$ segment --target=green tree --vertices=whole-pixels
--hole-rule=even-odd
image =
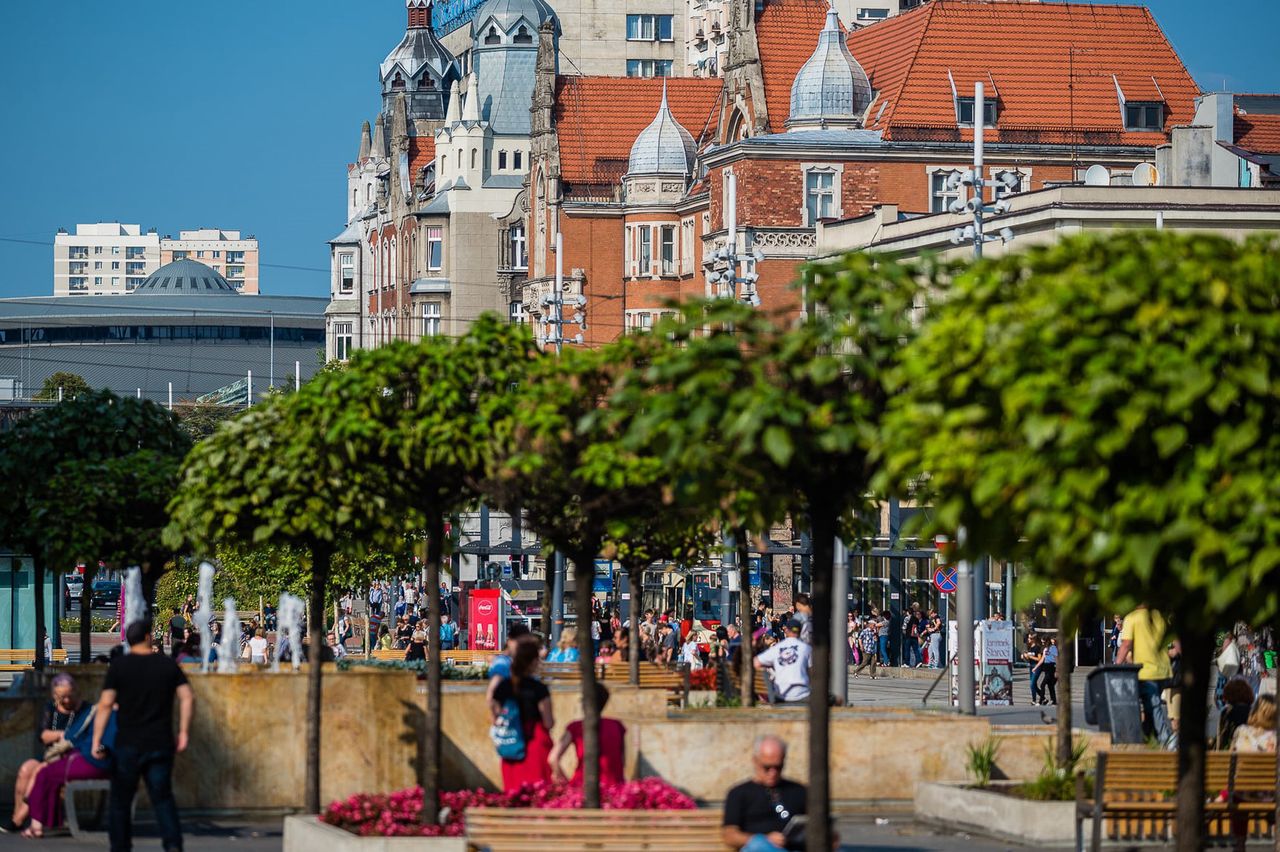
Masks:
[[[164,536],[171,547],[189,547],[198,555],[212,555],[220,545],[244,549],[265,543],[290,548],[309,556],[309,656],[307,702],[307,764],[305,806],[313,814],[320,809],[320,728],[325,594],[335,556],[363,557],[377,542],[388,540],[398,527],[395,510],[387,503],[388,481],[383,468],[351,465],[349,445],[332,437],[331,414],[358,418],[362,403],[341,383],[343,372],[325,373],[295,394],[271,398],[223,426],[193,449],[184,465],[181,487],[170,508],[173,518]]]
[[[833,561],[835,536],[862,537],[876,513],[871,490],[880,422],[890,394],[884,383],[902,341],[914,334],[913,313],[926,283],[936,276],[930,268],[856,254],[805,268],[803,283],[810,310],[800,325],[736,303],[712,303],[685,315],[692,321],[676,336],[690,351],[655,360],[649,371],[657,376],[667,369],[669,391],[653,402],[640,424],[645,440],[666,448],[665,463],[686,472],[695,500],[704,504],[723,491],[723,513],[734,525],[763,530],[783,515],[811,524],[813,547],[813,659],[809,707],[810,823],[806,841],[810,850],[829,850],[829,697]],[[709,454],[717,460],[710,465],[699,457]],[[697,328],[711,329],[699,340]]]
[[[238,406],[225,405],[213,403],[200,403],[193,401],[181,401],[174,405],[173,412],[178,418],[181,425],[194,442],[208,437],[217,429],[220,424],[242,413],[244,409]]]
[[[527,329],[485,313],[461,338],[434,337],[415,344],[399,343],[356,353],[345,370],[325,374],[323,381],[342,386],[344,398],[351,400],[352,411],[318,413],[320,425],[334,441],[345,446],[349,464],[362,469],[379,468],[387,504],[398,510],[401,536],[426,532],[428,632],[436,644],[441,622],[440,565],[444,555],[446,518],[477,501],[491,441],[490,425],[512,406],[514,386],[521,381],[527,364],[538,356]],[[431,654],[428,669],[423,819],[433,819],[437,813],[442,767],[440,654]]]
[[[34,412],[0,436],[0,473],[7,485],[0,493],[0,539],[19,552],[30,553],[34,564],[37,632],[46,629],[43,578],[45,570],[60,571],[83,559],[86,569],[81,613],[89,613],[92,578],[99,558],[118,565],[137,564],[142,567],[144,592],[148,600],[160,575],[164,572],[169,554],[160,541],[159,531],[167,521],[165,505],[176,484],[176,466],[190,444],[172,416],[154,403],[119,397],[105,391],[85,391],[57,406]],[[81,652],[88,659],[87,618],[81,618]]]
[[[608,419],[594,416],[622,374],[633,366],[620,345],[596,350],[567,349],[560,357],[533,360],[513,409],[489,418],[496,426],[485,492],[507,511],[526,511],[530,526],[574,563],[575,611],[579,625],[585,625],[591,615],[594,563],[612,534],[624,533],[617,520],[656,515],[664,510],[663,490],[668,477],[659,459],[631,451],[602,428]],[[584,800],[587,808],[599,808],[599,716],[590,630],[580,629],[577,637],[582,681]]]
[[[90,392],[92,389],[86,380],[78,374],[66,371],[57,371],[44,380],[41,390],[32,399],[43,401],[73,400],[82,394]]]
[[[1169,615],[1182,647],[1177,844],[1180,850],[1199,849],[1203,833],[1206,701],[1215,627],[1241,620],[1262,624],[1276,617],[1280,594],[1280,316],[1274,308],[1280,277],[1275,238],[1254,237],[1241,244],[1215,237],[1151,232],[1075,238],[976,265],[956,279],[953,294],[937,306],[921,334],[904,352],[899,394],[886,425],[887,465],[895,482],[916,478],[934,502],[938,529],[968,529],[967,553],[993,553],[1024,561],[1051,586],[1070,617],[1096,598],[1114,607],[1144,602]]]

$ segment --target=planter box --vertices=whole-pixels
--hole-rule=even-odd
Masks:
[[[1073,847],[1076,839],[1075,802],[1036,802],[994,791],[1014,787],[1015,783],[993,783],[988,789],[971,789],[959,783],[937,783],[923,782],[917,785],[914,803],[914,815],[920,820],[953,828],[960,827],[981,834],[1023,843],[1035,847]]]
[[[386,838],[382,837],[361,837],[322,822],[314,815],[286,816],[284,823],[283,852],[388,852],[467,852],[466,837],[431,838],[413,837]]]
[[[686,707],[716,707],[717,690],[689,690],[686,703]]]

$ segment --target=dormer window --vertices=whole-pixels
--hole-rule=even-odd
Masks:
[[[403,77],[400,72],[396,72],[393,78],[391,88],[394,90],[405,90],[405,82]]]
[[[1157,102],[1131,102],[1124,103],[1124,122],[1126,131],[1162,131],[1164,122],[1164,104]]]
[[[514,43],[519,44],[531,44],[533,39],[526,26],[521,25],[517,31],[513,39]]]
[[[975,99],[971,97],[959,97],[957,101],[957,125],[970,127],[974,126]],[[995,127],[998,113],[997,104],[994,99],[986,98],[983,103],[983,127]]]
[[[484,42],[486,45],[497,44],[501,43],[501,37],[495,26],[491,25],[485,36]]]
[[[425,74],[420,80],[418,85],[420,89],[425,89],[429,90],[435,88],[435,83],[431,76]]]

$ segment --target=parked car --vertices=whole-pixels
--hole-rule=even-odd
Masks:
[[[65,581],[65,588],[66,608],[69,610],[73,602],[79,602],[82,593],[83,583],[83,575],[73,573],[66,576]]]
[[[121,591],[121,585],[119,581],[103,580],[93,582],[92,593],[92,604],[93,608],[106,607],[114,607],[118,605]]]

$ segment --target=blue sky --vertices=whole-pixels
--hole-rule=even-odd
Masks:
[[[327,241],[344,227],[345,166],[357,153],[360,123],[378,110],[377,65],[404,32],[403,0],[220,0],[210,3],[168,0],[0,0],[0,89],[6,122],[0,137],[0,159],[5,165],[5,202],[0,210],[0,297],[51,294],[52,238],[57,227],[96,221],[138,222],[163,234],[200,226],[239,229],[261,240],[263,291],[278,294],[327,294]],[[1201,0],[1150,0],[1152,10],[1202,87],[1257,92],[1280,92],[1280,67],[1274,47],[1274,0],[1238,0],[1221,9]]]

